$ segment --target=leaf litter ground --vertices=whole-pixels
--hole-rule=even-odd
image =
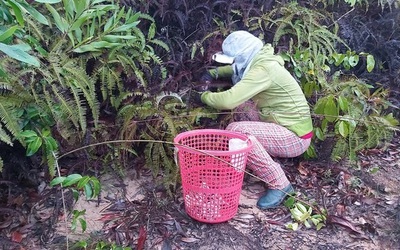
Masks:
[[[400,249],[400,156],[399,151],[400,137],[396,136],[384,149],[367,150],[360,153],[358,168],[351,168],[345,162],[333,163],[327,161],[281,160],[287,175],[296,188],[299,197],[327,209],[330,216],[325,227],[318,231],[314,228],[308,229],[303,226],[296,231],[288,230],[286,225],[292,221],[289,210],[283,206],[273,210],[261,211],[255,206],[258,196],[264,192],[264,183],[246,174],[237,215],[228,222],[216,224],[208,224],[195,221],[185,213],[181,189],[173,199],[153,180],[150,173],[143,170],[139,178],[133,171],[122,178],[115,175],[104,175],[100,177],[103,187],[100,199],[93,201],[87,201],[83,198],[73,205],[71,193],[64,194],[68,210],[86,210],[87,231],[82,233],[79,225],[73,234],[70,229],[71,219],[64,223],[61,195],[56,189],[46,188],[39,194],[30,188],[9,189],[8,197],[15,210],[2,208],[0,226],[2,230],[0,242],[3,249],[66,249],[66,240],[67,230],[70,247],[74,242],[91,237],[95,242],[99,240],[114,242],[137,249],[277,249]],[[2,186],[10,186],[10,183],[2,183]]]

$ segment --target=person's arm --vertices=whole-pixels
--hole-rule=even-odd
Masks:
[[[214,108],[222,110],[226,110],[233,109],[268,88],[271,84],[271,80],[269,76],[266,72],[262,67],[257,67],[250,70],[249,71],[244,78],[228,90],[219,93],[209,91],[205,92],[201,95],[201,101],[206,104]]]
[[[212,69],[208,70],[209,74],[211,75],[213,79],[227,78],[232,76],[234,72],[233,73],[233,69],[231,65],[225,65],[227,66],[222,66]]]

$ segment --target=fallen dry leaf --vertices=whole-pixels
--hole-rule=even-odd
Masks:
[[[389,205],[395,204],[397,202],[394,200],[391,200],[384,202]]]
[[[277,225],[283,225],[286,224],[282,221],[272,220],[268,220],[267,218],[266,222],[270,224]]]
[[[181,241],[188,243],[192,243],[198,241],[199,239],[191,237],[185,237],[181,238]]]
[[[16,231],[14,231],[11,236],[11,240],[15,242],[20,243],[22,240],[22,234],[20,232]]]
[[[107,213],[109,214],[104,214],[101,216],[102,217],[97,220],[99,221],[110,221],[115,219],[119,217],[118,214],[112,213]]]
[[[379,200],[379,199],[371,197],[362,197],[361,200],[361,202],[365,204],[370,205],[376,204]]]
[[[300,162],[297,169],[298,169],[299,173],[302,175],[307,176],[309,174],[309,170],[308,169],[304,167],[302,162]]]
[[[251,214],[247,214],[243,213],[245,214],[239,214],[238,217],[242,219],[253,219],[254,217],[255,216]]]
[[[336,207],[336,212],[338,216],[342,216],[345,212],[346,208],[346,206],[342,204],[337,204]]]
[[[143,250],[144,248],[145,243],[147,236],[147,232],[144,226],[141,226],[139,230],[139,236],[137,241],[137,245],[136,249],[139,250]]]
[[[350,229],[354,232],[361,234],[363,234],[363,232],[352,224],[351,222],[346,219],[342,217],[331,215],[328,218],[328,223],[331,223],[338,224],[345,227]]]
[[[176,228],[178,233],[183,236],[186,237],[187,237],[186,233],[184,232],[179,222],[177,222],[174,218],[175,226]]]
[[[8,200],[10,206],[14,205],[18,206],[22,206],[23,202],[24,204],[25,198],[23,195],[19,195],[19,196],[10,198],[9,201]]]

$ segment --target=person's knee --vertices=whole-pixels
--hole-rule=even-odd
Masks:
[[[229,124],[228,125],[226,128],[226,130],[233,131],[238,131],[238,130],[240,127],[239,122],[233,122]]]
[[[248,125],[244,124],[246,123],[240,122],[233,122],[229,124],[226,128],[226,130],[237,132],[243,133],[246,134],[248,133]]]

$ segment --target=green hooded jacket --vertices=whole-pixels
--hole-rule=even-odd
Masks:
[[[285,127],[292,131],[300,137],[312,132],[313,127],[308,103],[299,85],[289,72],[285,69],[282,57],[274,54],[274,49],[270,44],[266,44],[254,57],[250,63],[247,73],[234,85],[228,90],[221,92],[214,92],[206,91],[201,96],[202,102],[214,108],[222,110],[231,110],[251,99],[254,101],[260,113],[260,118],[262,121],[275,123]],[[231,65],[219,67],[208,72],[215,78],[231,77],[234,72]]]

